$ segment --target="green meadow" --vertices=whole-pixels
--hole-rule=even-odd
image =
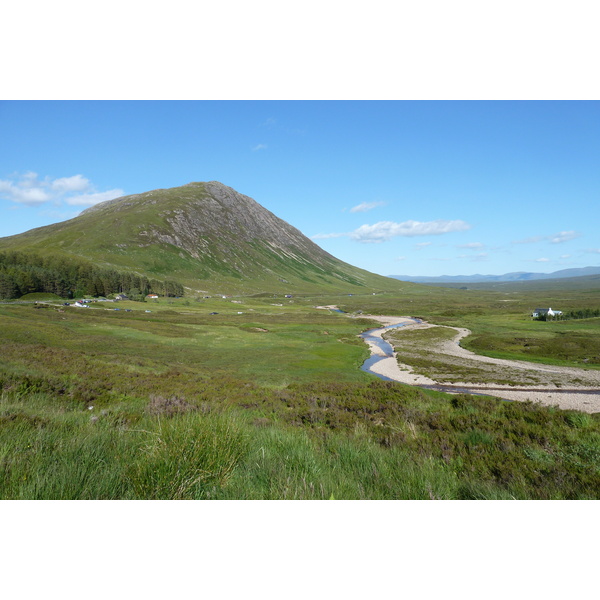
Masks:
[[[391,314],[421,317],[434,323],[467,327],[474,332],[464,345],[490,355],[597,368],[600,319],[554,322],[531,321],[530,310],[547,305],[563,310],[599,307],[595,295],[579,290],[558,290],[542,298],[530,292],[443,290],[425,286],[408,286],[406,293],[327,296],[201,298],[162,298],[145,302],[95,303],[85,309],[53,303],[11,302],[0,304],[0,498],[9,499],[594,499],[600,497],[600,416],[470,395],[453,396],[383,381],[359,370],[369,351],[357,334],[376,325],[365,314]],[[353,319],[314,306],[333,304],[357,316]]]

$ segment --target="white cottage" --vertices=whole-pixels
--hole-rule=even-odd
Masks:
[[[550,308],[536,308],[532,313],[532,318],[538,318],[544,316],[548,316],[552,317],[564,314],[559,310],[553,310],[549,307]]]

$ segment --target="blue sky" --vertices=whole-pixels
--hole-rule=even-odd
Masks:
[[[596,101],[0,101],[0,237],[74,217],[91,204],[124,195],[200,181],[218,180],[249,196],[294,226],[338,258],[376,273],[416,275],[499,274],[511,271],[552,271],[600,264],[600,236],[598,229],[600,190],[600,104]]]

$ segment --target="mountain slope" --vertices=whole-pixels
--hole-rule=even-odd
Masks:
[[[336,291],[352,293],[401,289],[402,283],[354,267],[337,259],[323,250],[292,226],[277,217],[253,200],[218,182],[197,182],[174,188],[157,190],[123,197],[96,205],[71,220],[31,230],[25,233],[0,239],[0,250],[17,250],[77,256],[90,260],[100,266],[132,271],[153,278],[173,278],[195,291],[252,293],[259,292],[331,292]]]

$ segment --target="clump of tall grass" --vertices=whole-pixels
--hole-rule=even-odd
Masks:
[[[232,416],[214,414],[189,413],[162,418],[138,412],[135,419],[122,419],[119,411],[102,411],[98,414],[79,406],[59,402],[56,398],[41,394],[27,396],[4,393],[0,400],[0,497],[4,499],[185,499],[200,498],[209,487],[216,489],[226,484],[237,464],[247,451],[247,439]]]
[[[160,419],[152,423],[153,428],[139,431],[145,438],[133,463],[127,473],[136,497],[151,499],[190,499],[207,497],[212,490],[224,487],[231,477],[237,464],[248,451],[248,439],[232,419],[221,415],[201,415],[189,413],[169,420]]]
[[[339,499],[451,499],[459,482],[456,474],[440,461],[429,457],[417,460],[409,450],[400,447],[384,448],[360,428],[352,434],[330,432],[311,435],[306,431],[273,426],[255,433],[251,450],[235,471],[228,486],[220,489],[215,498],[258,499]]]

